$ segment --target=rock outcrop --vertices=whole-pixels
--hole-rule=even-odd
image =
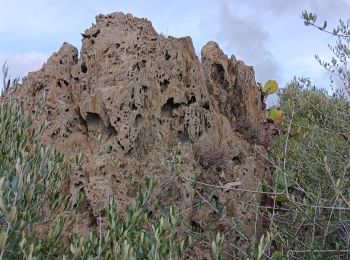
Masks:
[[[93,211],[90,215],[82,213],[82,218],[94,218],[105,208],[110,197],[115,196],[118,211],[122,216],[134,195],[133,188],[129,183],[131,179],[137,183],[143,183],[146,177],[155,177],[158,182],[151,204],[161,208],[154,214],[166,214],[164,210],[170,206],[176,206],[187,224],[202,229],[231,229],[226,220],[235,219],[246,236],[257,234],[260,224],[254,225],[257,211],[251,206],[259,203],[260,197],[258,193],[253,193],[248,190],[257,190],[260,180],[268,178],[269,170],[263,158],[265,151],[261,145],[264,141],[260,95],[254,77],[254,69],[233,57],[228,58],[213,41],[203,47],[200,61],[197,57],[190,37],[179,38],[167,37],[157,34],[150,21],[119,13],[96,16],[96,24],[82,34],[82,47],[78,56],[78,49],[65,42],[58,52],[52,55],[39,71],[31,73],[23,79],[23,84],[14,91],[18,100],[25,100],[29,111],[40,114],[34,123],[34,127],[47,121],[47,126],[41,138],[42,142],[57,149],[64,154],[67,161],[73,164],[80,153],[84,155],[81,167],[71,174],[70,187],[73,203],[79,193],[85,193],[88,206],[86,211]],[[220,213],[203,201],[210,199],[215,201]],[[232,230],[236,241],[246,239],[236,230]]]

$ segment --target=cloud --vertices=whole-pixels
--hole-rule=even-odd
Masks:
[[[6,61],[9,67],[9,74],[12,80],[19,77],[22,78],[28,74],[28,72],[35,71],[41,68],[43,64],[47,59],[49,55],[42,53],[37,52],[21,53],[12,54],[10,53],[0,53],[0,63],[1,67]],[[0,76],[1,83],[2,81],[2,73]],[[2,83],[1,86],[2,88]]]
[[[336,0],[338,1],[330,0],[307,0],[309,1],[301,0],[294,0],[290,1],[278,0],[263,0],[265,1],[257,0],[243,2],[249,5],[250,5],[252,10],[256,10],[256,12],[262,12],[270,11],[276,15],[285,16],[285,14],[297,11],[301,12],[306,9],[311,12],[317,13],[319,17],[324,16],[325,19],[329,19],[334,18],[338,19],[342,16],[347,16],[349,11],[350,5],[349,1],[345,0]]]
[[[272,12],[275,14],[281,14],[281,15],[285,12],[290,12],[292,8],[293,9],[300,7],[304,2],[305,4],[305,0],[294,0],[290,1],[280,0],[265,0],[263,1],[259,0],[255,0],[253,1],[249,1],[249,4],[252,4],[256,7],[252,9],[254,9],[258,12],[261,12],[262,10],[266,11],[267,10]]]
[[[321,47],[327,45],[329,36],[311,28],[306,28],[299,17],[302,10],[306,10],[317,13],[321,24],[324,20],[328,20],[330,29],[337,19],[346,16],[350,7],[350,0],[289,0],[258,0],[242,1],[222,0],[216,1],[208,0],[180,1],[169,3],[158,0],[151,0],[146,3],[134,1],[96,0],[76,1],[60,0],[39,0],[35,1],[19,0],[3,1],[0,11],[0,33],[3,37],[0,43],[0,65],[7,59],[13,77],[23,77],[29,71],[38,69],[50,54],[57,50],[65,40],[79,48],[81,39],[80,33],[90,26],[96,14],[117,11],[130,12],[139,17],[146,17],[152,21],[157,31],[176,36],[191,35],[197,51],[209,40],[216,40],[227,54],[233,53],[247,64],[254,66],[257,80],[262,82],[272,78],[279,80],[280,85],[290,79],[290,75],[306,74],[315,77],[315,71],[301,63],[296,64],[298,57],[308,57],[313,61],[313,55],[317,53],[324,57],[323,53],[327,53]],[[323,70],[314,62],[315,69]],[[17,10],[15,19],[12,10]],[[319,78],[321,84],[324,79]]]
[[[312,0],[308,7],[310,9],[309,11],[316,13],[321,18],[327,20],[327,19],[336,20],[336,21],[340,18],[345,17],[346,19],[350,18],[348,16],[350,5],[349,1],[339,0],[336,1],[332,0],[325,0],[321,1],[317,0]]]
[[[219,30],[218,32],[220,40],[225,45],[225,49],[231,50],[239,59],[243,59],[247,65],[254,65],[257,80],[263,82],[269,79],[280,79],[280,68],[278,62],[275,61],[272,54],[266,45],[268,41],[269,35],[259,24],[251,20],[242,18],[237,15],[238,11],[236,13],[230,10],[227,5],[223,4],[221,5],[219,17]]]

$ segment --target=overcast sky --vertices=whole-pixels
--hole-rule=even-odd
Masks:
[[[172,1],[156,0],[141,1],[131,0],[32,0],[0,0],[0,65],[7,60],[12,77],[23,77],[30,71],[38,70],[51,54],[59,49],[63,42],[69,42],[80,49],[81,43],[81,33],[95,22],[95,16],[100,13],[105,14],[119,11],[150,19],[158,33],[179,37],[191,35],[198,56],[203,45],[210,40],[217,41],[221,47],[228,56],[235,55],[238,59],[242,59],[246,64],[254,66],[257,80],[263,82],[269,79],[276,79],[282,87],[295,76],[302,76],[309,77],[319,86],[329,88],[329,82],[327,74],[314,59],[314,55],[318,54],[326,59],[330,58],[330,51],[326,45],[335,41],[331,36],[310,27],[305,27],[300,16],[304,9],[318,14],[319,23],[323,24],[324,19],[328,21],[330,27],[335,26],[339,18],[347,20],[350,16],[350,0],[251,0],[247,1],[237,0],[176,0]]]

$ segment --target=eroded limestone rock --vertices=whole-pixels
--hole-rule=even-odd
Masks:
[[[158,181],[151,203],[161,205],[162,210],[155,213],[160,215],[169,205],[178,207],[187,225],[220,230],[229,228],[223,218],[237,218],[247,235],[255,235],[258,227],[250,222],[255,219],[255,211],[241,205],[243,200],[250,203],[259,203],[260,195],[243,190],[257,190],[260,179],[268,178],[268,168],[260,154],[266,152],[260,145],[264,137],[261,125],[261,107],[260,94],[255,82],[253,69],[233,57],[228,58],[213,41],[202,48],[202,62],[196,57],[191,38],[165,37],[156,33],[150,21],[119,13],[96,16],[96,24],[82,34],[82,46],[78,60],[77,49],[66,43],[43,66],[41,70],[29,74],[15,91],[17,99],[27,100],[28,111],[41,112],[34,125],[42,124],[47,119],[48,126],[41,138],[42,142],[58,149],[72,165],[79,153],[84,154],[83,166],[71,175],[71,190],[73,201],[79,192],[85,193],[93,215],[97,216],[108,204],[108,200],[113,196],[117,202],[118,212],[123,215],[135,193],[129,179],[142,184],[146,177],[155,177]],[[218,166],[201,164],[201,156],[205,152],[210,154],[225,153],[227,158]],[[213,197],[221,208],[220,215],[202,201]],[[216,187],[237,181],[241,183],[238,190],[226,190]]]

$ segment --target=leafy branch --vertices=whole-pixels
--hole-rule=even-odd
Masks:
[[[315,57],[319,64],[334,75],[335,75],[343,82],[344,88],[347,92],[348,95],[350,95],[350,72],[349,68],[350,52],[350,19],[346,22],[339,20],[339,24],[332,30],[327,30],[327,21],[324,21],[322,26],[316,24],[317,19],[317,15],[310,12],[303,11],[301,17],[304,21],[305,26],[312,26],[324,32],[332,35],[337,37],[337,40],[334,46],[328,45],[334,56],[332,57],[330,62],[324,61],[316,54]],[[330,78],[332,83],[334,82],[332,76]]]
[[[340,24],[335,28],[332,29],[334,30],[327,30],[328,22],[326,21],[325,20],[322,26],[317,24],[316,23],[317,19],[317,15],[313,13],[309,12],[305,10],[304,12],[303,10],[301,17],[304,21],[304,25],[307,26],[312,26],[324,32],[335,36],[346,37],[350,37],[350,31],[345,29],[343,25],[345,25],[344,21],[340,20]]]

